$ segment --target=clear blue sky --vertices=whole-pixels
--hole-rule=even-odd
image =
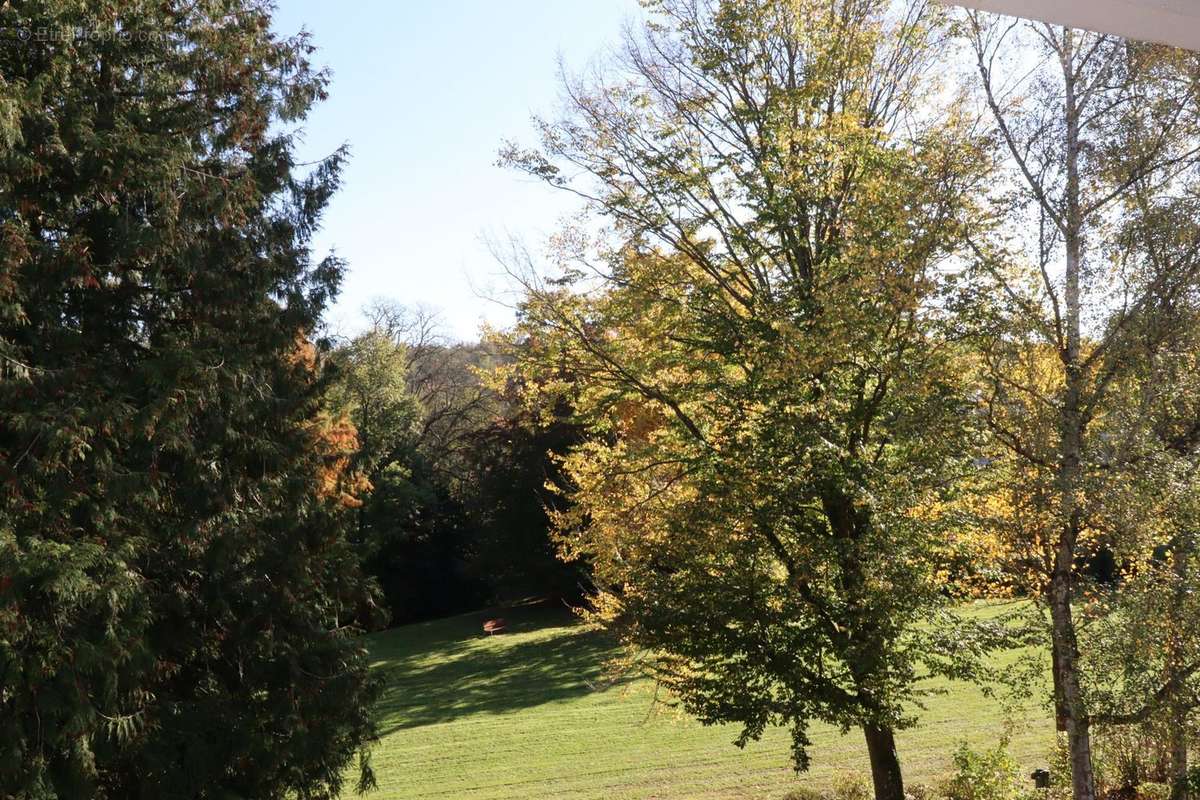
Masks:
[[[576,205],[567,196],[493,165],[502,140],[513,138],[533,144],[530,114],[553,112],[558,106],[557,56],[577,71],[618,41],[624,23],[641,15],[636,0],[279,0],[275,28],[282,33],[308,28],[320,49],[315,60],[334,71],[330,99],[315,110],[306,124],[302,157],[313,159],[348,141],[353,151],[341,192],[333,200],[317,243],[319,255],[332,248],[349,262],[349,274],[329,319],[336,332],[351,333],[361,325],[360,308],[377,296],[412,305],[422,303],[441,310],[450,333],[462,339],[475,337],[481,320],[503,325],[511,317],[505,309],[476,295],[502,293],[508,284],[481,240],[485,235],[519,235],[535,250]]]

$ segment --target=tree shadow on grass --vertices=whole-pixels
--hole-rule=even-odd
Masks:
[[[475,614],[395,631],[377,638],[371,647],[376,669],[381,670],[386,686],[376,708],[381,734],[483,714],[500,714],[604,690],[611,684],[603,673],[604,661],[617,650],[612,640],[601,633],[573,625],[571,615],[556,609],[522,609],[504,612],[511,632],[491,638],[481,635],[481,625],[487,614]]]

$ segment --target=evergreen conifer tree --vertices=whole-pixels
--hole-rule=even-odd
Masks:
[[[310,166],[296,163],[293,127],[325,93],[326,77],[310,66],[307,38],[280,38],[271,32],[271,5],[259,0],[42,0],[0,4],[0,796],[20,798],[321,798],[337,793],[348,764],[374,734],[368,711],[374,690],[353,624],[371,616],[375,599],[345,538],[344,453],[352,433],[324,416],[320,345],[311,343],[343,268],[337,259],[312,260],[309,244],[322,210],[337,185],[343,151]]]

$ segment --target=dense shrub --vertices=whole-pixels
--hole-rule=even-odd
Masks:
[[[800,788],[789,791],[782,800],[871,800],[873,793],[866,779],[856,774],[844,773],[834,778],[832,791],[822,791],[809,788]]]
[[[1170,784],[1170,761],[1169,738],[1159,726],[1147,725],[1129,726],[1109,727],[1097,730],[1094,736],[1093,758],[1095,763],[1098,785],[1110,791],[1121,789],[1140,789],[1150,783]]]
[[[1099,796],[1108,800],[1166,800],[1171,794],[1170,756],[1166,726],[1148,724],[1142,725],[1098,728],[1093,735],[1093,760]],[[1060,734],[1059,740],[1050,760],[1051,788],[1039,794],[1045,800],[1070,800],[1071,775],[1069,756],[1064,736]],[[1189,790],[1194,798],[1200,790],[1200,768],[1194,768],[1189,774]]]
[[[964,742],[952,757],[956,773],[946,784],[943,793],[947,800],[1018,800],[1023,788],[1019,767],[1008,751],[1008,739],[1002,739],[995,749],[975,751]]]
[[[814,789],[806,788],[790,790],[781,800],[829,800],[828,794]]]
[[[834,781],[833,800],[871,800],[873,794],[866,779],[854,774],[840,774]]]

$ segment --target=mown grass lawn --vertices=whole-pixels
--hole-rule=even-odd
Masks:
[[[482,613],[404,627],[370,637],[374,668],[385,676],[387,688],[378,708],[382,737],[372,755],[380,786],[375,798],[469,798],[538,800],[542,798],[619,799],[765,798],[779,800],[792,788],[827,786],[841,772],[867,773],[864,744],[857,730],[845,736],[823,725],[814,730],[813,770],[798,777],[789,766],[789,736],[785,730],[774,730],[742,751],[731,744],[738,731],[733,727],[709,727],[652,709],[651,689],[645,682],[604,687],[601,665],[613,646],[601,635],[577,625],[566,611],[533,608],[505,613],[511,632],[490,638],[481,633]],[[1005,714],[999,703],[969,685],[941,683],[946,692],[929,699],[919,727],[900,735],[900,754],[908,781],[934,783],[948,771],[952,751],[964,739],[976,746],[993,746],[1006,731]],[[1011,752],[1029,769],[1044,763],[1054,739],[1053,725],[1041,706],[1023,710],[1012,730]]]

